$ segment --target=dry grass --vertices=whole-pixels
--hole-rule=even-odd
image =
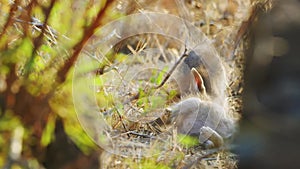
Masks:
[[[135,0],[133,4],[122,1],[118,2],[124,6],[120,10],[128,14],[137,12],[143,10],[156,11],[170,13],[177,15],[181,15],[198,27],[212,40],[214,46],[221,57],[222,62],[225,68],[227,77],[227,91],[229,110],[228,114],[238,121],[242,113],[242,101],[241,97],[243,90],[244,52],[246,45],[242,41],[243,36],[247,31],[247,24],[250,24],[249,18],[253,19],[251,16],[255,15],[255,10],[258,5],[266,2],[259,0],[230,0],[226,1],[220,0],[189,0],[184,3],[185,7],[178,10],[175,4],[172,0],[151,1],[139,1]],[[236,156],[230,152],[230,141],[226,147],[222,148],[210,150],[204,150],[199,146],[193,147],[187,147],[179,144],[175,133],[172,127],[167,128],[163,127],[158,129],[165,132],[174,133],[161,137],[164,141],[172,143],[167,147],[161,142],[156,142],[150,145],[146,143],[141,146],[146,146],[146,149],[141,148],[139,151],[143,151],[148,149],[157,150],[160,152],[147,158],[139,156],[137,152],[135,157],[124,157],[104,152],[101,157],[102,165],[103,168],[237,168],[237,160]],[[154,137],[160,134],[152,128],[156,127],[152,123],[142,124],[138,122],[134,124],[125,124],[128,126],[132,126],[130,130],[138,129],[139,134],[132,134],[131,138],[136,140],[145,139],[141,134],[150,134],[148,132],[152,132]],[[139,50],[135,48],[137,43],[141,41],[149,47],[157,45],[172,50],[175,45],[164,45],[165,41],[161,38],[156,37],[156,40],[147,40],[136,39],[131,41],[132,47],[126,46],[135,52]],[[127,154],[135,154],[136,149],[127,149],[127,151],[133,151]],[[123,137],[119,137],[121,143],[124,138],[124,143],[127,138]],[[158,39],[159,43],[150,44],[157,40]],[[141,127],[145,133],[141,133]],[[180,53],[179,50],[174,53]],[[147,137],[148,141],[152,139]]]

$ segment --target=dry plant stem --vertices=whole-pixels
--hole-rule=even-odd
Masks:
[[[161,131],[161,130],[154,125],[153,126],[149,123],[147,123],[147,126],[152,130],[158,133],[162,132]],[[155,125],[158,125],[155,121],[153,122],[157,124]],[[164,124],[163,124],[164,126],[166,125]]]
[[[25,35],[23,35],[28,37],[29,35],[30,30],[29,27],[30,22],[32,17],[33,16],[28,15],[26,19],[25,18],[25,22],[27,21],[28,24],[22,24],[23,26],[24,32],[25,30]],[[28,14],[31,14],[33,9],[33,5],[34,6],[36,1],[32,0],[28,5],[26,8],[28,9]],[[22,10],[26,11],[22,8],[21,10]],[[34,28],[35,28],[35,26],[31,26]],[[40,29],[40,33],[42,33],[41,31]]]
[[[210,156],[223,150],[226,150],[222,147],[214,149],[212,149],[210,151],[199,157],[195,160],[191,162],[185,166],[184,165],[183,169],[187,169],[191,168],[194,164],[204,159],[205,158]]]
[[[172,68],[167,74],[165,78],[163,80],[159,85],[152,88],[153,89],[157,89],[163,86],[165,83],[169,78],[180,63],[184,58],[188,56],[186,53],[187,53],[187,49],[185,48],[184,54],[180,57],[180,59],[176,62]],[[138,93],[135,94],[128,100],[123,103],[123,105],[125,105],[137,99],[139,99],[140,94]]]
[[[73,47],[74,51],[72,55],[66,62],[62,68],[58,71],[58,77],[57,81],[60,83],[63,83],[66,79],[67,74],[69,70],[74,64],[78,57],[81,51],[85,44],[88,40],[94,33],[94,32],[97,28],[103,24],[101,21],[105,14],[105,12],[113,1],[114,0],[110,0],[108,1],[107,1],[103,9],[99,11],[93,23],[88,27],[84,30],[84,37]]]
[[[186,47],[185,50],[183,54],[180,58],[175,64],[172,68],[167,74],[165,78],[163,80],[158,86],[154,87],[154,89],[158,89],[158,88],[162,87],[169,78],[180,63],[184,58],[188,56],[186,53],[187,51]]]
[[[154,140],[155,136],[153,136],[145,134],[138,133],[134,131],[128,131],[127,134],[130,134],[138,136],[145,138],[153,138]]]
[[[128,132],[128,130],[125,124],[124,124],[122,116],[118,110],[116,109],[119,119],[119,120],[121,123],[125,131]],[[131,135],[127,134],[128,138],[130,138],[130,136]]]

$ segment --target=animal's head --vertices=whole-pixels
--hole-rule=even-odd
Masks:
[[[192,50],[177,69],[175,74],[175,78],[179,87],[180,91],[180,95],[183,99],[188,96],[194,96],[196,95],[205,100],[209,99],[210,100],[223,106],[225,105],[226,95],[225,93],[226,89],[226,81],[225,70],[222,64],[220,59],[215,59],[214,61],[210,61],[210,65],[203,60],[208,58],[203,58],[199,55],[198,55]]]
[[[175,78],[177,83],[179,87],[181,97],[185,97],[191,95],[200,95],[206,97],[207,93],[206,89],[206,85],[204,79],[198,70],[194,67],[191,67],[190,69],[189,65],[183,62],[179,67],[176,73],[176,77]]]

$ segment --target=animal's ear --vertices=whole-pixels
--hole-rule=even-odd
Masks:
[[[204,81],[202,77],[198,71],[194,68],[192,68],[191,71],[193,75],[197,86],[199,90],[202,94],[205,94],[206,93],[206,89],[204,83]]]

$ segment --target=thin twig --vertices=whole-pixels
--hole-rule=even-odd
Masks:
[[[185,50],[183,54],[180,58],[174,65],[170,71],[168,72],[166,76],[163,80],[158,86],[154,87],[154,89],[157,89],[163,86],[165,83],[173,73],[174,71],[183,59],[189,55],[185,52],[187,52],[187,48],[185,48]]]
[[[218,148],[216,149],[214,149],[208,152],[203,155],[202,155],[195,160],[191,162],[185,166],[184,165],[183,169],[187,169],[191,168],[194,164],[200,161],[209,156],[219,152],[220,151],[224,149]]]
[[[124,124],[122,116],[118,110],[116,109],[119,119],[122,125],[126,132],[128,132],[128,130],[125,124]],[[130,136],[131,135],[127,134],[128,138],[130,138]]]
[[[188,169],[192,167],[195,163],[207,158],[208,157],[212,155],[221,151],[230,150],[231,150],[235,147],[231,145],[227,145],[229,146],[224,146],[212,149],[207,150],[207,152],[199,157],[195,160],[191,162],[182,168],[184,169]]]
[[[159,85],[154,87],[149,90],[151,91],[151,89],[158,89],[158,88],[162,87],[169,78],[173,73],[174,71],[183,59],[189,55],[185,53],[187,53],[187,48],[185,48],[185,50],[183,54],[180,58],[174,65],[172,68],[167,74],[164,79]],[[123,105],[129,104],[131,102],[140,98],[140,93],[137,93],[135,94],[127,100],[128,101],[123,102]],[[111,111],[115,108],[110,109],[112,110],[107,110],[110,111]]]
[[[138,133],[134,131],[128,131],[127,134],[130,134],[138,136],[145,138],[155,138],[155,136],[153,136],[145,134]]]

